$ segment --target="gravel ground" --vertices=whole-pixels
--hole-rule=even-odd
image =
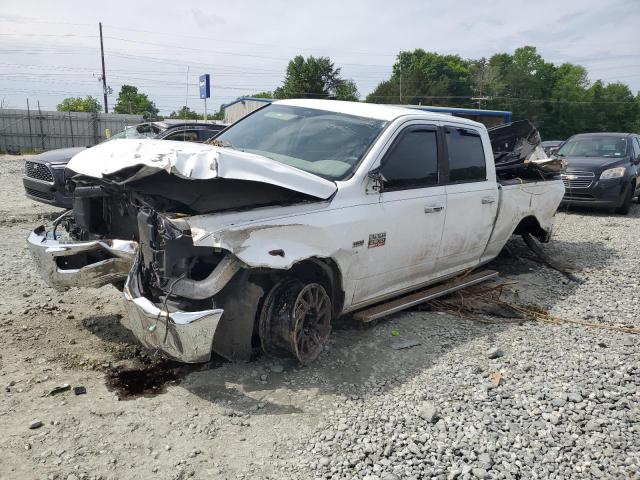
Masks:
[[[0,235],[3,253],[0,274],[4,297],[0,305],[0,396],[0,478],[50,479],[201,478],[360,478],[384,480],[418,478],[636,478],[640,476],[640,335],[579,325],[514,321],[486,315],[479,321],[435,311],[408,311],[363,328],[345,319],[335,326],[329,346],[315,365],[301,369],[293,362],[262,357],[248,364],[213,364],[191,370],[158,394],[123,400],[105,383],[113,366],[138,364],[149,359],[119,322],[124,312],[116,289],[54,291],[46,287],[34,272],[23,241],[30,228],[51,220],[58,211],[24,198],[20,178],[24,157],[0,157],[0,174],[6,191],[0,206]],[[610,326],[640,326],[637,312],[640,245],[634,237],[640,226],[640,207],[635,206],[627,217],[586,212],[558,213],[555,237],[544,251],[572,266],[579,283],[525,257],[528,253],[519,238],[510,242],[511,255],[504,254],[490,266],[502,272],[500,282],[513,283],[507,296],[511,301],[544,309],[559,317]],[[75,396],[72,390],[50,395],[55,386],[86,386],[87,394]],[[398,351],[390,347],[399,340],[416,340],[420,345]]]

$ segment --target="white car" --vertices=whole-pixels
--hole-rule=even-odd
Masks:
[[[462,118],[390,106],[322,100],[288,100],[271,103],[234,124],[209,145],[139,139],[106,142],[74,156],[65,173],[73,186],[74,208],[55,222],[51,232],[39,226],[27,240],[44,280],[53,287],[121,285],[128,314],[122,321],[143,344],[184,362],[207,362],[213,351],[229,359],[248,359],[254,348],[260,347],[269,354],[293,354],[302,364],[314,361],[326,343],[333,319],[353,311],[363,319],[398,310],[404,295],[444,281],[482,265],[496,257],[513,233],[531,233],[542,241],[549,240],[554,216],[565,189],[532,136],[497,136],[495,153],[485,126]],[[392,298],[395,308],[379,308]],[[494,157],[500,166],[497,179]],[[67,233],[56,233],[63,224]]]

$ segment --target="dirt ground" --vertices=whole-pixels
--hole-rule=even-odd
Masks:
[[[0,317],[0,479],[100,479],[147,478],[170,479],[191,478],[310,478],[289,467],[307,452],[307,439],[349,399],[359,396],[371,381],[388,392],[435,366],[448,353],[482,359],[501,330],[527,328],[500,320],[479,322],[433,311],[408,311],[363,328],[345,319],[335,326],[328,349],[314,365],[302,369],[292,361],[263,357],[242,365],[219,362],[167,374],[177,375],[156,393],[124,398],[107,383],[113,367],[129,368],[150,359],[119,321],[124,314],[120,293],[114,287],[58,292],[46,287],[33,268],[24,240],[30,229],[52,220],[61,211],[27,199],[23,194],[21,178],[25,157],[0,157],[3,193],[0,205],[1,284]],[[538,263],[505,258],[492,265],[503,272],[502,281],[515,281],[524,303],[536,303],[559,312],[571,308],[563,276]],[[587,246],[563,234],[581,228],[581,214],[558,214],[559,231],[549,251],[566,261],[574,261]],[[614,221],[626,223],[625,228],[605,227],[608,235],[629,235],[637,242],[639,208],[635,205],[633,218]],[[419,338],[421,346],[401,350],[391,349],[392,331],[399,332],[401,338]],[[75,395],[73,389],[51,394],[56,386],[85,386],[86,394]],[[595,216],[603,226],[612,220]],[[43,423],[39,428],[29,428],[35,420]]]

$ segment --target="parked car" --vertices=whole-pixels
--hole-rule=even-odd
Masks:
[[[71,208],[72,199],[64,190],[64,170],[68,162],[74,155],[83,151],[89,147],[74,147],[47,151],[26,161],[23,182],[26,196],[40,202],[63,208]],[[110,137],[106,141],[119,139],[134,138],[154,138],[159,139],[198,142],[205,142],[219,133],[227,125],[201,122],[190,122],[179,120],[166,120],[157,122],[149,122],[126,128],[121,132]]]
[[[547,156],[551,157],[552,155],[556,154],[560,147],[563,145],[564,141],[560,140],[551,140],[549,141],[543,141],[541,145]]]
[[[231,360],[249,359],[255,347],[275,355],[292,355],[304,364],[314,361],[327,341],[334,318],[354,311],[364,321],[410,305],[397,297],[458,276],[495,258],[512,234],[532,234],[542,241],[550,239],[554,215],[565,189],[557,174],[563,162],[546,158],[539,145],[539,137],[528,123],[494,130],[496,150],[484,125],[465,119],[391,106],[323,100],[283,100],[259,109],[226,129],[210,145],[150,140],[107,142],[76,155],[67,166],[74,190],[73,210],[55,221],[52,229],[37,227],[26,240],[41,274],[51,287],[121,285],[128,314],[122,321],[144,345],[183,362],[205,362],[215,352]],[[486,274],[464,274],[457,286],[483,280]],[[501,179],[496,174],[496,163],[501,166]],[[393,298],[393,307],[380,307]]]
[[[639,170],[640,158],[640,135],[628,133],[587,133],[571,136],[556,154],[567,161],[567,170],[563,177],[566,189],[563,204],[593,207],[605,207],[622,214],[628,214],[633,200],[640,192]]]

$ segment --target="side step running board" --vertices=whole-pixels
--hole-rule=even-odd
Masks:
[[[454,278],[423,290],[380,304],[356,312],[353,316],[357,321],[368,322],[386,316],[419,304],[456,291],[498,277],[498,271],[486,270],[481,271],[461,277]]]

